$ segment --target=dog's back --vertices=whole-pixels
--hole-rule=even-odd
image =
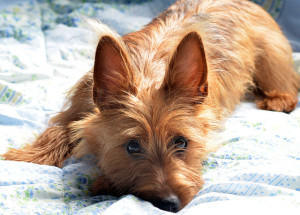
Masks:
[[[258,106],[263,109],[289,112],[294,109],[297,101],[297,91],[299,87],[299,77],[294,70],[291,56],[292,51],[287,40],[283,35],[279,27],[269,14],[259,6],[246,0],[221,0],[217,1],[209,0],[188,1],[184,0],[178,2],[162,13],[141,31],[132,33],[123,37],[131,54],[136,57],[132,58],[137,68],[138,76],[148,81],[141,81],[142,86],[153,84],[160,85],[164,77],[166,64],[170,58],[170,53],[174,52],[174,45],[189,31],[197,31],[201,35],[208,67],[208,81],[209,93],[207,101],[212,103],[214,107],[218,106],[220,116],[231,112],[243,97],[248,89],[257,89],[263,92],[266,101],[258,101]],[[273,102],[269,98],[276,98],[277,102]]]

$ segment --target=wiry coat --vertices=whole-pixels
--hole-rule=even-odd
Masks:
[[[96,156],[103,175],[94,183],[93,190],[99,193],[110,193],[118,195],[132,193],[155,204],[157,199],[165,199],[171,196],[178,196],[181,208],[186,205],[200,189],[203,183],[201,176],[202,162],[211,144],[210,138],[221,123],[223,118],[231,113],[249,89],[262,92],[263,100],[257,101],[258,107],[269,110],[290,112],[295,108],[297,101],[297,92],[299,85],[299,78],[293,69],[290,46],[273,19],[258,6],[250,2],[241,0],[185,0],[181,0],[162,13],[143,29],[137,32],[130,33],[121,37],[104,25],[95,21],[90,23],[99,35],[99,41],[96,51],[94,69],[83,77],[70,91],[67,102],[63,111],[51,119],[49,128],[32,144],[20,150],[12,149],[3,156],[7,159],[61,166],[65,158],[72,154],[79,156],[90,153]],[[126,143],[131,139],[138,139],[143,151],[137,156],[131,156],[125,151]],[[182,154],[172,142],[175,136],[183,136],[189,141],[186,149]]]

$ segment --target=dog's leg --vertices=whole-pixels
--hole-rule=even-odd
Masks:
[[[50,125],[36,140],[33,144],[29,144],[21,149],[11,149],[3,155],[1,155],[5,160],[10,160],[30,162],[47,165],[53,165],[61,167],[65,159],[70,156],[73,149],[76,145],[77,141],[70,142],[70,134],[69,123],[80,120],[86,114],[91,112],[94,108],[92,97],[92,86],[93,84],[92,73],[89,73],[81,79],[73,88],[70,92],[68,97],[69,97],[64,110],[50,120]]]
[[[20,161],[31,162],[39,164],[52,165],[61,167],[65,158],[69,156],[70,154],[68,130],[64,127],[60,126],[51,126],[46,129],[37,139],[33,144],[27,144],[24,148],[20,149],[11,149],[2,156],[4,159],[9,160]]]
[[[258,42],[261,44],[263,51],[256,60],[256,68],[257,70],[254,78],[257,84],[258,89],[262,92],[263,98],[264,99],[256,101],[258,108],[275,111],[291,112],[296,106],[298,101],[297,94],[299,87],[299,75],[295,72],[293,68],[292,55],[292,51],[286,39],[280,31],[267,31],[269,32],[262,35],[269,35],[259,39],[261,40]]]

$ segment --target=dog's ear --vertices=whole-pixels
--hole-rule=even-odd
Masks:
[[[128,55],[125,46],[121,44],[121,41],[110,36],[103,36],[100,40],[97,47],[96,51],[94,69],[94,75],[93,98],[95,103],[99,109],[102,109],[110,106],[110,102],[112,98],[115,98],[133,90],[132,84],[133,80],[131,67],[129,61]]]
[[[207,66],[205,54],[203,44],[199,34],[195,32],[191,32],[184,37],[180,42],[175,51],[168,67],[164,81],[163,87],[167,94],[173,92],[180,95],[180,92],[183,96],[192,97],[197,97],[202,98],[206,97],[208,93],[207,76]]]

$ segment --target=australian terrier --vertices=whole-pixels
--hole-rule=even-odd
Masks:
[[[259,6],[246,0],[180,0],[162,13],[140,31],[120,36],[106,26],[96,21],[90,23],[99,34],[99,41],[96,48],[94,68],[83,77],[70,91],[64,109],[50,120],[49,126],[37,139],[34,143],[21,149],[10,149],[3,157],[9,160],[24,161],[48,165],[62,166],[64,160],[71,155],[80,157],[86,154],[94,154],[103,175],[93,183],[92,190],[98,194],[111,194],[119,196],[125,194],[133,194],[164,210],[176,212],[190,202],[200,189],[203,184],[201,173],[203,161],[211,144],[210,139],[212,135],[222,123],[223,119],[231,113],[247,92],[259,92],[256,103],[259,108],[267,110],[289,112],[295,108],[298,100],[299,77],[293,68],[291,47],[274,20]]]

